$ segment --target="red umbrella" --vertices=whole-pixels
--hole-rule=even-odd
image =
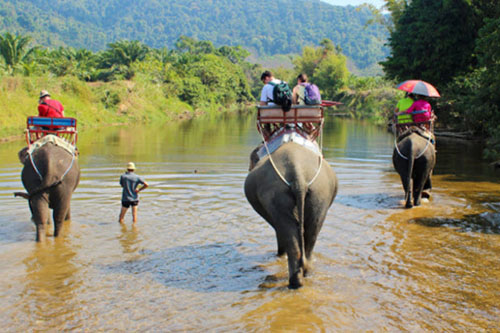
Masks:
[[[429,83],[421,80],[407,80],[397,85],[396,88],[407,92],[425,96],[432,97],[440,97],[440,95],[436,88]]]

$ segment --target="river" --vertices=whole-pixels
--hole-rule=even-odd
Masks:
[[[430,201],[410,210],[402,209],[403,192],[399,177],[392,166],[393,137],[383,129],[364,122],[327,117],[323,142],[324,156],[338,174],[339,192],[328,214],[315,248],[312,274],[306,278],[304,287],[295,291],[287,289],[287,261],[275,256],[276,243],[273,229],[252,210],[243,193],[243,184],[247,173],[249,153],[260,141],[252,115],[227,115],[219,118],[202,118],[175,124],[100,128],[82,131],[79,136],[81,181],[72,199],[72,221],[65,224],[62,237],[49,239],[45,245],[35,244],[35,229],[25,200],[13,197],[12,192],[22,190],[17,152],[24,145],[22,141],[2,143],[0,148],[0,319],[4,332],[44,331],[175,331],[248,332],[290,331],[297,332],[417,331],[499,331],[500,303],[500,174],[480,160],[481,146],[465,141],[438,139],[433,195]],[[151,186],[141,194],[138,226],[133,229],[128,211],[124,228],[118,224],[121,190],[118,181],[128,161],[136,162],[137,171]],[[267,275],[276,275],[277,281],[266,280]]]

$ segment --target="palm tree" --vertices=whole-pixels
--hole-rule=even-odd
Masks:
[[[16,67],[24,62],[34,50],[34,48],[27,49],[28,45],[31,40],[32,39],[28,36],[13,35],[7,32],[0,36],[0,54],[4,60],[7,68],[7,73],[13,74]]]
[[[103,60],[103,64],[105,68],[109,68],[115,65],[122,65],[128,67],[133,63],[137,61],[141,61],[145,58],[149,51],[148,47],[142,43],[136,40],[132,41],[123,40],[108,44],[108,49],[102,55]]]

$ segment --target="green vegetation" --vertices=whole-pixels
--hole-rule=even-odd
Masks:
[[[458,130],[467,131],[488,140],[488,148],[485,152],[488,158],[500,158],[500,115],[499,110],[500,100],[498,92],[500,85],[500,2],[492,0],[386,0],[386,4],[396,6],[392,31],[389,44],[392,50],[389,59],[382,64],[388,78],[398,81],[413,78],[425,80],[435,85],[441,93],[442,97],[436,101],[436,108],[439,119],[439,125]]]
[[[110,44],[106,50],[96,53],[83,49],[61,48],[49,50],[38,47],[27,49],[29,37],[12,35],[7,33],[0,37],[0,69],[0,97],[5,116],[0,121],[0,137],[20,133],[25,124],[26,116],[37,114],[37,97],[40,89],[46,89],[65,106],[67,116],[76,117],[82,126],[91,126],[118,123],[143,122],[162,122],[172,119],[189,117],[201,113],[212,113],[235,108],[254,99],[247,78],[254,76],[257,67],[244,61],[248,53],[239,47],[227,47],[215,48],[210,42],[198,41],[185,37],[180,38],[175,50],[151,49],[138,41],[120,41]]]
[[[317,46],[325,37],[342,48],[344,54],[354,62],[355,67],[361,71],[368,70],[373,72],[373,66],[387,55],[388,50],[384,46],[388,34],[382,25],[365,25],[373,16],[368,9],[357,10],[353,7],[332,6],[318,0],[279,0],[273,1],[251,0],[224,0],[210,1],[188,0],[140,0],[140,7],[136,1],[113,0],[0,0],[0,33],[8,32],[32,36],[35,42],[46,47],[68,46],[96,51],[104,49],[109,44],[121,40],[138,40],[153,48],[174,48],[179,36],[188,36],[195,39],[212,41],[216,46],[228,45],[233,46],[240,45],[256,56],[299,53],[304,46]]]

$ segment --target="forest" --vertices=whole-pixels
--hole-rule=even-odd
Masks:
[[[7,116],[0,120],[1,131],[12,133],[18,129],[12,124],[20,122],[32,109],[33,99],[42,86],[48,87],[61,95],[72,113],[86,124],[167,119],[204,112],[214,112],[255,102],[261,89],[260,76],[265,67],[247,62],[250,52],[240,45],[216,45],[211,41],[182,35],[169,47],[154,48],[136,40],[123,39],[108,43],[103,50],[94,51],[89,48],[51,47],[39,43],[29,35],[6,32],[0,35],[0,95]],[[382,10],[368,6],[363,8],[373,14],[366,23],[385,27],[388,36],[389,55],[381,64],[385,76],[363,77],[354,75],[347,69],[348,57],[345,49],[331,39],[323,38],[315,45],[301,45],[299,52],[292,58],[293,68],[273,68],[274,75],[293,84],[298,73],[305,73],[319,86],[324,99],[338,100],[344,103],[342,110],[357,118],[367,118],[382,124],[386,123],[403,92],[393,89],[397,83],[407,79],[421,79],[436,85],[442,97],[431,101],[438,119],[438,128],[466,133],[471,137],[483,138],[487,144],[484,157],[491,159],[500,157],[500,115],[499,111],[500,71],[500,4],[495,0],[386,0]]]
[[[467,132],[471,136],[488,139],[484,157],[497,159],[500,155],[500,98],[498,92],[500,88],[500,3],[496,0],[385,0],[386,7],[391,13],[390,22],[385,21],[387,16],[379,15],[379,23],[385,22],[390,30],[389,44],[391,51],[390,56],[381,63],[387,78],[396,82],[411,78],[418,78],[434,84],[440,92],[442,97],[434,101],[434,105],[440,126]],[[371,8],[376,13],[377,9]]]
[[[328,38],[341,47],[344,53],[361,72],[381,72],[377,63],[388,55],[388,49],[384,47],[388,32],[380,24],[366,25],[373,15],[369,10],[358,10],[353,7],[333,6],[317,0],[280,0],[272,1],[250,0],[171,0],[167,1],[143,0],[139,9],[136,1],[124,0],[110,0],[106,1],[90,0],[0,0],[0,33],[9,32],[22,35],[30,35],[35,43],[49,47],[65,47],[84,48],[94,51],[104,50],[109,43],[119,40],[138,40],[153,48],[173,48],[179,36],[186,36],[199,40],[209,40],[216,46],[242,46],[256,56],[299,53],[304,46],[318,46],[321,40]]]

